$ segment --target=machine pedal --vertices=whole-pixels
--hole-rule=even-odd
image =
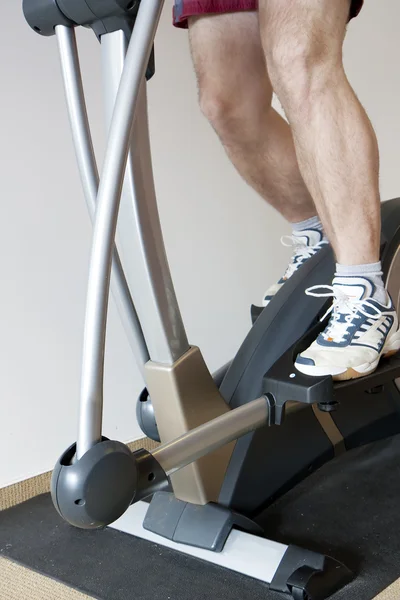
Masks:
[[[296,402],[311,405],[315,403],[322,412],[333,412],[339,408],[342,396],[350,390],[355,394],[380,394],[386,385],[400,377],[400,353],[382,359],[375,372],[360,378],[335,382],[331,376],[315,377],[303,374],[295,369],[294,363],[295,358],[309,343],[316,331],[312,330],[284,354],[266,374],[263,381],[263,392],[267,398],[270,406],[270,425],[280,425],[283,421],[285,414],[285,407],[288,402]]]

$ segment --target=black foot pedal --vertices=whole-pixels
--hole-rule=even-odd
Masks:
[[[332,378],[330,376],[324,377],[312,377],[298,372],[294,367],[290,353],[290,361],[278,361],[270,371],[265,376],[263,382],[263,392],[267,396],[270,407],[270,425],[280,425],[284,418],[285,406],[287,402],[292,401],[310,405],[315,404],[322,410],[326,412],[331,412],[337,409],[338,404],[334,397],[334,387]],[[285,354],[283,359],[287,358]]]
[[[284,419],[286,402],[292,401],[310,405],[315,403],[322,412],[331,412],[337,410],[343,397],[349,392],[355,395],[361,395],[365,393],[374,394],[382,393],[385,385],[389,384],[400,377],[400,352],[389,358],[383,358],[375,372],[366,376],[346,381],[333,381],[331,376],[314,377],[303,374],[295,368],[294,363],[297,355],[306,349],[316,338],[323,325],[319,323],[301,339],[297,342],[286,352],[282,356],[266,374],[263,381],[263,393],[267,396],[270,406],[270,425],[280,425]]]

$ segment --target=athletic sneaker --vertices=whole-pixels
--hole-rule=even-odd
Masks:
[[[294,366],[302,373],[314,376],[330,375],[336,380],[346,380],[364,376],[375,371],[382,356],[387,356],[397,353],[400,347],[400,334],[397,314],[392,302],[387,295],[387,305],[383,305],[373,298],[375,286],[367,277],[349,277],[341,276],[334,279],[333,286],[315,286],[305,291],[308,295],[318,297],[333,297],[332,307],[328,310],[324,318],[331,312],[331,317],[326,328],[307,350],[298,355]]]
[[[270,287],[265,294],[262,302],[262,306],[267,306],[274,296],[281,288],[284,284],[298,269],[302,265],[310,258],[318,252],[323,246],[329,243],[324,237],[324,233],[317,229],[311,229],[295,232],[290,236],[282,236],[281,241],[284,246],[293,247],[293,254],[290,262],[282,278],[275,284]]]

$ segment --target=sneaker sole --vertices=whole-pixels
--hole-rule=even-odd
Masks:
[[[338,381],[344,381],[363,377],[373,373],[377,368],[382,357],[383,358],[387,358],[396,354],[397,354],[400,349],[400,329],[387,341],[378,359],[372,363],[365,363],[361,365],[343,370],[343,367],[335,366],[320,366],[305,365],[294,363],[297,370],[304,374],[312,376],[332,376],[333,380]]]

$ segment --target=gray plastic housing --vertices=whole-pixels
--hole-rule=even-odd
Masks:
[[[115,521],[124,514],[133,501],[138,501],[158,491],[168,489],[169,481],[161,466],[149,452],[142,450],[132,453],[124,443],[104,439],[94,446],[79,460],[75,460],[76,452],[76,444],[72,445],[59,459],[53,472],[51,484],[51,493],[54,504],[60,515],[73,526],[84,529],[101,529]]]
[[[23,12],[29,26],[37,33],[44,36],[50,36],[55,35],[55,28],[60,25],[68,27],[81,26],[90,27],[100,41],[102,35],[122,30],[129,40],[132,33],[141,0],[23,0]],[[145,78],[150,81],[155,72],[155,56],[153,48]]]
[[[200,548],[216,552],[221,552],[233,528],[238,528],[254,535],[263,536],[263,529],[253,521],[242,515],[235,513],[231,509],[211,503],[201,506],[194,505],[177,499],[172,493],[164,492],[154,494],[143,524],[145,529],[178,543]]]
[[[23,0],[23,9],[26,20],[32,29],[41,35],[48,36],[54,35],[55,27],[59,25],[71,26],[78,25],[92,28],[98,37],[104,34],[113,32],[122,29],[128,34],[132,31],[132,25],[136,17],[139,6],[141,0]]]
[[[71,27],[75,24],[69,19],[65,15],[60,9],[56,0],[23,0],[23,10],[25,18],[29,25],[35,32],[45,36],[50,36],[55,34],[55,27],[58,25],[62,25]]]
[[[102,528],[116,520],[125,512],[132,502],[135,495],[138,477],[135,462],[129,448],[122,443],[104,440],[97,444],[78,461],[74,462],[76,449],[75,445],[71,446],[61,457],[57,463],[53,472],[51,484],[51,492],[54,505],[62,517],[71,524],[79,528],[92,529]]]

